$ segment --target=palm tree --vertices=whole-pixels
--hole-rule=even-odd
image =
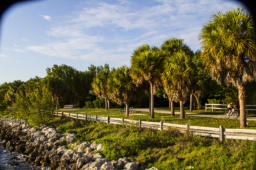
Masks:
[[[109,99],[108,92],[107,83],[109,76],[110,72],[109,65],[107,64],[105,64],[103,68],[99,70],[99,71],[96,76],[93,80],[92,84],[92,88],[94,93],[97,97],[105,99],[105,109],[108,110],[109,108]]]
[[[256,74],[256,59],[255,55],[256,45],[255,40],[256,36],[253,23],[252,17],[246,12],[239,8],[240,9],[235,10],[231,10],[225,13],[224,14],[220,12],[214,15],[208,24],[203,27],[200,37],[201,43],[203,46],[202,50],[203,60],[211,75],[217,82],[221,83],[225,83],[228,85],[232,84],[234,86],[238,89],[238,95],[240,107],[240,128],[246,127],[245,100],[245,88],[246,84],[250,81],[255,80]]]
[[[180,104],[180,118],[183,119],[185,118],[184,106],[184,102],[189,94],[190,92],[191,80],[191,76],[193,71],[192,66],[192,56],[188,54],[185,51],[181,50],[177,52],[176,52],[170,57],[166,58],[164,66],[164,70],[161,77],[162,79],[163,85],[166,92],[175,102],[179,102]]]
[[[131,78],[130,74],[130,70],[128,67],[124,66],[123,66],[116,69],[113,69],[110,74],[108,81],[108,90],[109,88],[108,95],[111,100],[120,105],[125,104],[126,110],[126,115],[128,118],[129,114],[129,106],[131,101],[134,96],[136,88],[136,87]]]
[[[172,38],[167,40],[162,44],[161,49],[162,50],[164,54],[166,59],[167,59],[173,56],[174,54],[175,53],[179,51],[184,51],[190,55],[193,53],[188,46],[184,44],[182,39]],[[168,98],[171,108],[171,114],[174,115],[173,92],[171,85],[171,82],[168,81],[168,76],[167,78],[166,72],[163,72],[162,77],[162,83],[164,87],[165,91],[167,94]]]
[[[133,80],[137,85],[142,84],[143,80],[149,83],[150,89],[150,114],[153,119],[154,115],[154,92],[157,85],[160,81],[160,74],[161,74],[164,57],[161,52],[157,47],[150,48],[150,46],[146,44],[141,46],[137,49],[134,52],[131,58],[131,76]]]

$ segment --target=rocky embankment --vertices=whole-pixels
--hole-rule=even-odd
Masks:
[[[10,151],[14,151],[22,153],[27,155],[26,160],[31,163],[44,167],[48,167],[50,169],[69,169],[100,170],[98,169],[104,170],[125,169],[127,170],[144,169],[140,163],[136,162],[132,162],[125,158],[121,158],[117,161],[113,160],[108,160],[99,153],[94,152],[103,150],[103,144],[89,143],[85,142],[80,144],[73,143],[76,135],[68,133],[63,134],[54,128],[44,126],[39,129],[29,126],[26,122],[22,121],[18,121],[14,119],[0,119],[0,138],[3,142],[2,144]],[[73,148],[74,149],[68,149],[67,144]],[[156,170],[158,168],[149,168],[152,170]]]

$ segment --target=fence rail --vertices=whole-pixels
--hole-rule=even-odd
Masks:
[[[175,129],[183,133],[193,134],[197,135],[210,137],[219,138],[220,141],[227,139],[253,140],[256,141],[256,130],[246,129],[227,129],[221,126],[218,128],[207,127],[195,126],[191,126],[188,124],[184,125],[178,124],[166,123],[162,121],[158,122],[154,122],[137,120],[133,120],[121,118],[115,118],[99,116],[95,115],[85,114],[72,113],[62,112],[57,112],[53,115],[59,116],[63,116],[75,119],[89,121],[94,121],[103,122],[109,124],[114,124],[123,125],[125,124],[134,125],[140,128],[148,128],[158,130],[162,130]]]
[[[213,110],[211,111],[218,110],[226,110],[227,108],[227,104],[205,104],[205,111],[209,109]],[[245,110],[248,114],[249,111],[256,111],[256,105],[245,105]]]

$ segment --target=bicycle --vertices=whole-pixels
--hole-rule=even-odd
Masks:
[[[229,109],[227,109],[225,110],[225,114],[226,118],[230,119],[230,117],[235,117],[233,118],[238,119],[239,115],[240,117],[239,110],[236,108],[232,108],[231,111],[231,113],[227,113],[229,112]]]

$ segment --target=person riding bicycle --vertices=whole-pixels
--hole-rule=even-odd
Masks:
[[[227,105],[228,111],[227,115],[230,115],[233,111],[234,107],[233,109],[233,103],[231,102]]]

